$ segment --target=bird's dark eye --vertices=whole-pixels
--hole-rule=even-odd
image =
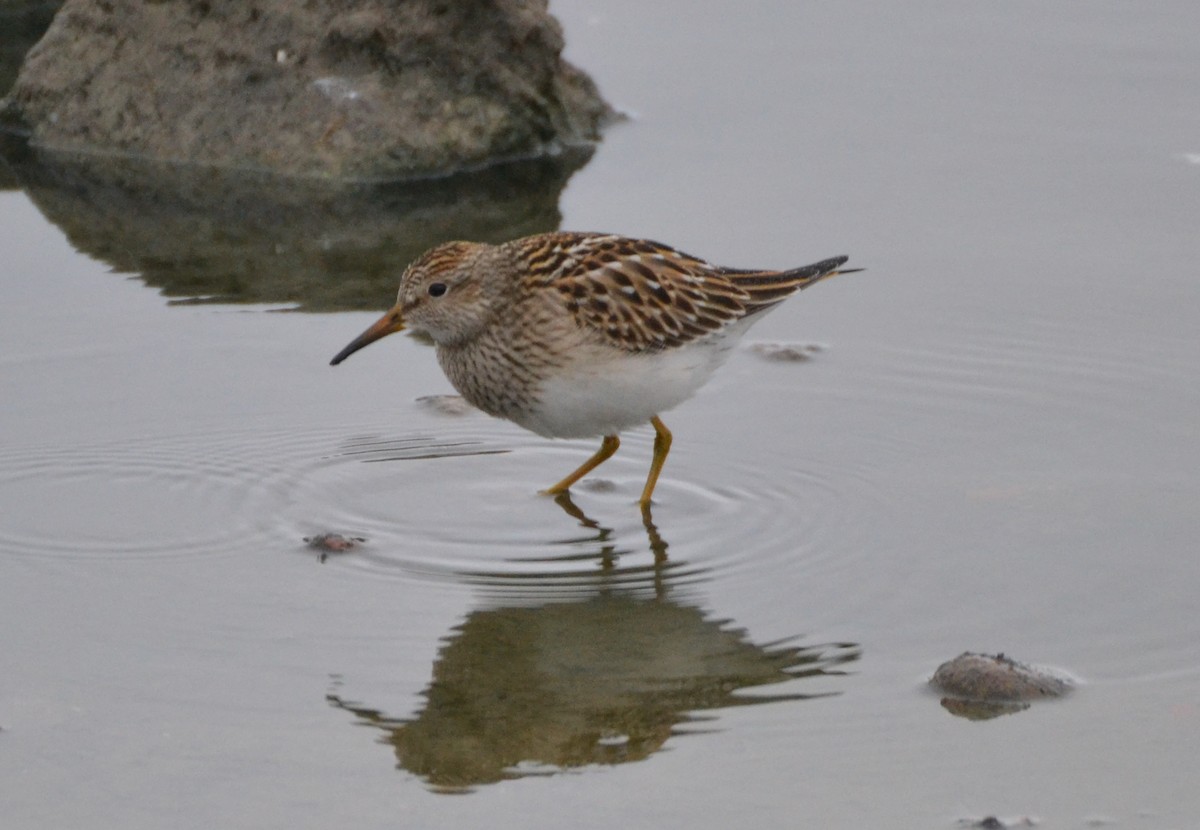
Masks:
[[[431,297],[441,297],[447,292],[447,284],[440,282],[430,283],[428,288],[428,292]]]

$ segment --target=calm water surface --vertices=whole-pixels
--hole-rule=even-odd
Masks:
[[[990,814],[1055,827],[1195,827],[1200,729],[1200,381],[1200,233],[1200,70],[1195,44],[1200,8],[1190,3],[761,3],[735,13],[722,4],[559,3],[571,55],[633,119],[615,128],[584,166],[521,168],[441,194],[378,188],[337,203],[298,190],[284,207],[256,208],[253,183],[216,207],[190,191],[167,200],[40,175],[0,196],[0,781],[5,827],[704,827],[949,827]],[[488,239],[562,226],[646,235],[729,265],[784,267],[846,252],[867,270],[797,296],[753,330],[751,341],[818,346],[805,361],[768,360],[747,343],[702,394],[665,418],[677,437],[649,524],[635,510],[652,443],[642,430],[568,503],[535,495],[593,451],[591,442],[549,442],[434,398],[452,393],[426,344],[398,336],[334,370],[326,362],[380,307],[386,306],[417,234],[464,233]],[[922,685],[937,664],[966,649],[998,651],[1072,672],[1083,684],[1070,699],[981,723],[952,717]],[[322,556],[303,540],[328,531],[365,539],[355,550]]]

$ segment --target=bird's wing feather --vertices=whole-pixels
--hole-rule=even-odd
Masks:
[[[708,336],[745,315],[754,305],[753,290],[741,287],[736,281],[738,272],[729,272],[660,243],[602,234],[560,233],[528,238],[520,251],[532,280],[554,293],[580,326],[598,334],[610,345],[631,352],[651,352],[680,346]]]

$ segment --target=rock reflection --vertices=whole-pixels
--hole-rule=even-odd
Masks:
[[[11,136],[0,136],[0,170],[20,183],[43,214],[66,233],[73,246],[123,272],[134,273],[178,302],[295,304],[304,311],[375,309],[386,305],[405,266],[430,246],[455,238],[495,242],[556,229],[561,219],[557,200],[569,177],[590,158],[590,149],[571,150],[556,157],[509,163],[446,178],[396,183],[324,183],[320,181],[115,158],[84,157],[35,150]]]
[[[670,598],[670,571],[665,571],[665,542],[663,546],[650,592],[626,581],[612,581],[613,570],[602,567],[591,577],[590,594],[567,601],[534,602],[535,587],[527,581],[521,602],[474,611],[447,637],[435,663],[422,710],[411,718],[396,718],[368,705],[331,694],[328,702],[381,731],[381,741],[392,746],[399,767],[421,777],[437,792],[463,792],[479,785],[595,765],[610,765],[646,759],[674,736],[706,732],[715,716],[698,714],[727,707],[801,700],[838,694],[828,683],[795,683],[841,675],[840,666],[859,657],[856,645],[845,643],[806,645],[790,640],[758,645],[728,620],[714,619],[689,601]],[[793,681],[775,694],[744,694],[741,690]],[[576,571],[575,589],[583,588]]]

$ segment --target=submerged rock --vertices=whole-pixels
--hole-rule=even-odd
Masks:
[[[613,114],[588,77],[561,58],[564,35],[543,0],[477,0],[467,3],[409,0],[405,2],[295,3],[284,0],[159,0],[153,3],[130,0],[67,0],[40,42],[28,54],[6,105],[6,118],[25,126],[35,147],[108,154],[331,178],[372,179],[441,175],[506,159],[535,156],[598,140],[600,127]]]

